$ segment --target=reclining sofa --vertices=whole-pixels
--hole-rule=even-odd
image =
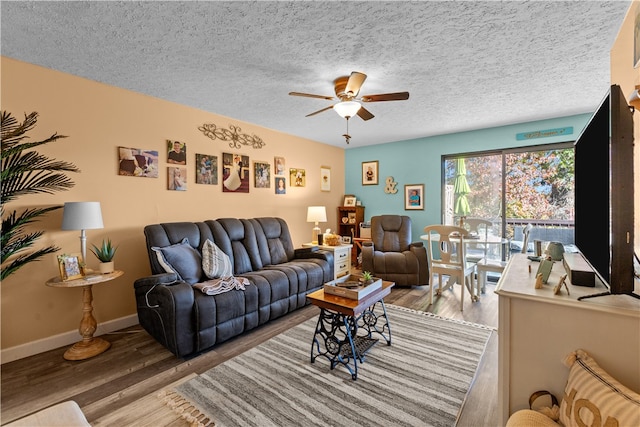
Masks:
[[[148,225],[144,229],[152,276],[137,279],[134,284],[139,324],[153,337],[178,357],[201,353],[215,345],[281,316],[307,304],[306,295],[333,279],[333,253],[306,248],[294,249],[287,223],[279,218],[265,217],[250,219],[226,218],[201,222],[179,222]],[[217,254],[230,262],[233,276],[246,284],[243,289],[234,289],[214,295],[205,294],[197,285],[209,280],[207,265],[203,271],[203,250],[204,246],[218,250]]]

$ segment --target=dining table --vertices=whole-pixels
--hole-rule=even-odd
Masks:
[[[508,260],[509,256],[509,249],[510,239],[499,236],[490,235],[485,239],[477,234],[471,234],[463,238],[464,243],[468,246],[471,245],[477,245],[481,244],[492,245],[501,245],[501,259],[504,261]],[[428,241],[429,239],[428,235],[420,235],[420,240]],[[459,241],[460,237],[456,238],[455,236],[450,236],[450,241]],[[432,235],[432,240],[439,240],[439,236],[435,234]]]

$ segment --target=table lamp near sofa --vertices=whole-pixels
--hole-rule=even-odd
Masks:
[[[327,220],[326,210],[325,206],[309,206],[307,213],[307,222],[314,222],[315,225],[312,231],[312,244],[318,244],[318,236],[321,231],[318,225],[319,222],[326,222]]]
[[[85,230],[90,229],[100,229],[104,227],[102,218],[100,202],[65,202],[64,207],[62,225],[62,230],[81,230],[80,240],[81,246],[82,261],[86,263],[86,234]]]

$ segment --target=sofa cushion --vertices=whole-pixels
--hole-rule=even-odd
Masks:
[[[226,278],[233,275],[233,271],[231,262],[229,256],[225,253],[209,239],[207,239],[202,248],[202,268],[205,274],[209,279]]]
[[[560,404],[560,422],[565,426],[597,425],[608,426],[640,426],[640,395],[626,387],[608,374],[584,350],[578,350],[569,355],[566,363],[570,368],[569,376],[565,389],[565,393]]]
[[[158,261],[167,273],[176,273],[180,279],[190,284],[198,283],[202,277],[202,259],[198,251],[191,246],[188,239],[184,238],[180,243],[163,247],[151,247],[156,254]]]

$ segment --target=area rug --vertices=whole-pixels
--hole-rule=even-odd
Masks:
[[[388,317],[391,325],[392,345],[388,347],[383,339],[367,353],[365,363],[359,365],[357,380],[353,381],[347,369],[340,365],[331,371],[329,361],[322,357],[310,364],[310,351],[317,318],[310,319],[178,386],[161,392],[159,396],[193,425],[208,426],[422,426],[452,426],[456,423],[492,330],[488,327],[444,318],[387,304]]]

